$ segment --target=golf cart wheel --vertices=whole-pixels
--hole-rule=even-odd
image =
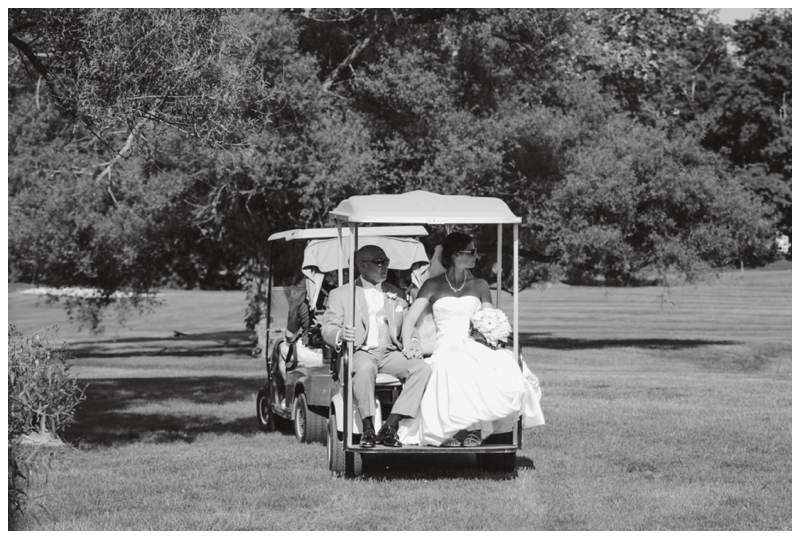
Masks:
[[[257,417],[260,429],[266,432],[269,432],[275,429],[275,424],[274,417],[271,406],[271,401],[268,390],[263,388],[258,391],[256,408],[257,406]]]
[[[353,459],[352,470],[348,472],[346,463],[347,459],[347,455],[344,449],[343,441],[339,440],[338,430],[336,424],[336,416],[332,406],[328,420],[327,433],[327,447],[328,465],[329,469],[334,475],[359,476],[362,472],[362,462],[361,455],[357,453],[351,453]]]
[[[327,447],[328,465],[329,469],[333,474],[338,475],[343,474],[345,470],[345,462],[343,444],[338,438],[338,434],[336,424],[336,416],[331,407],[331,412],[328,419],[327,438]]]
[[[486,453],[476,455],[478,464],[483,470],[492,473],[514,473],[516,470],[516,452],[510,453]]]
[[[327,422],[326,418],[309,409],[305,394],[301,394],[295,397],[293,408],[294,427],[295,435],[300,442],[309,443],[320,443],[325,444],[327,440]]]

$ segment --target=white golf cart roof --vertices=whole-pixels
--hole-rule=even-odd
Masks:
[[[423,270],[429,263],[424,246],[415,238],[369,236],[362,238],[360,233],[358,246],[375,245],[381,248],[390,260],[389,269],[406,270],[419,268]],[[337,238],[312,240],[305,249],[302,266],[303,272],[308,275],[309,271],[326,273],[338,269],[338,263],[339,247]],[[343,237],[343,245],[344,263],[349,264],[349,237]]]
[[[343,201],[330,213],[336,218],[355,223],[413,223],[436,224],[490,224],[521,223],[521,218],[513,214],[504,201],[497,198],[454,195],[444,195],[418,190],[401,194],[384,194],[353,196]],[[359,228],[359,235],[366,229]]]
[[[423,226],[417,225],[411,225],[409,226],[396,226],[368,227],[360,228],[359,233],[359,237],[380,236],[405,237],[412,236],[427,236],[428,232]],[[283,239],[288,241],[314,239],[333,238],[337,237],[337,228],[316,228],[314,229],[295,229],[275,233],[269,236],[268,241]],[[349,236],[349,230],[343,230],[343,236]]]
[[[376,245],[382,248],[390,260],[390,269],[401,270],[411,270],[411,281],[420,288],[430,263],[423,246],[416,237],[429,235],[427,231],[422,225],[408,225],[406,226],[359,227],[359,246]],[[338,269],[338,228],[317,228],[315,229],[294,229],[275,233],[268,237],[268,242],[279,240],[291,241],[310,240],[305,248],[301,269],[306,278],[305,283],[308,296],[315,304],[321,288],[325,273]],[[342,231],[343,237],[343,253],[349,253],[349,228]],[[344,254],[345,265],[349,262],[349,256]]]

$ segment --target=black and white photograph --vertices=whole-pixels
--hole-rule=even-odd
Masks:
[[[7,8],[8,530],[37,532],[130,531],[405,532],[792,531],[792,8],[598,7],[98,7]]]

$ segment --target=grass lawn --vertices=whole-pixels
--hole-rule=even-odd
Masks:
[[[790,530],[792,519],[791,270],[728,273],[712,285],[674,287],[666,298],[659,288],[629,289],[561,286],[522,293],[520,327],[526,362],[540,378],[547,425],[525,432],[515,479],[482,473],[471,456],[413,455],[371,460],[362,479],[348,480],[329,476],[324,446],[299,444],[291,434],[258,432],[255,416],[255,396],[264,376],[261,360],[250,357],[243,322],[244,297],[242,293],[165,291],[165,308],[122,329],[111,325],[100,338],[74,330],[57,306],[34,307],[36,300],[10,289],[8,320],[26,334],[58,321],[58,338],[73,344],[76,356],[72,372],[88,385],[87,398],[66,437],[70,447],[60,450],[47,478],[37,478],[32,493],[37,502],[21,525],[28,530],[167,530],[192,529],[315,530],[494,530]]]

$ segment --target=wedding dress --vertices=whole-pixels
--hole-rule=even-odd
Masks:
[[[524,430],[545,423],[539,403],[541,395],[538,380],[523,362],[522,372],[510,351],[505,349],[493,350],[469,338],[470,317],[483,307],[477,297],[468,295],[460,297],[446,296],[439,299],[433,304],[432,310],[437,329],[435,348],[432,355],[425,360],[432,365],[432,374],[422,399],[417,417],[402,420],[397,432],[403,445],[439,445],[462,429],[481,430],[481,437],[485,438],[494,432],[509,432],[522,413]]]

